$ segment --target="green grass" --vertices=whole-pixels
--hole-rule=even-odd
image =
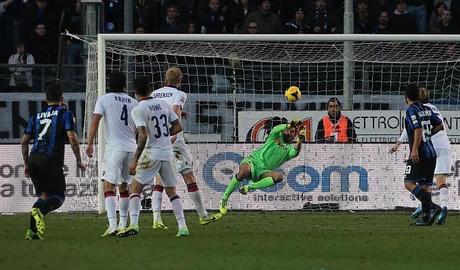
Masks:
[[[409,226],[408,213],[353,213],[262,212],[240,213],[229,212],[220,222],[203,226],[199,225],[195,212],[186,214],[191,237],[177,239],[174,216],[170,213],[163,215],[163,220],[170,229],[166,231],[151,230],[151,214],[142,214],[140,235],[129,238],[99,239],[106,227],[106,217],[93,214],[51,214],[46,217],[47,224],[46,241],[26,241],[22,239],[29,220],[27,215],[0,216],[0,269],[163,269],[328,269],[459,269],[460,261],[460,216],[456,214],[449,215],[446,226],[417,227]]]

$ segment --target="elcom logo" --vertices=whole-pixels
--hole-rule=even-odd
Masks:
[[[368,179],[368,174],[366,169],[360,166],[333,166],[325,167],[322,172],[308,165],[301,165],[293,168],[285,174],[287,179],[281,183],[268,189],[262,189],[266,192],[275,192],[283,188],[286,184],[296,192],[310,192],[316,190],[321,184],[321,192],[331,192],[331,178],[332,174],[336,174],[340,175],[340,192],[350,192],[350,175],[356,173],[358,176],[358,187],[361,191],[366,192],[369,190]],[[203,166],[203,178],[208,186],[216,191],[221,192],[225,190],[227,182],[222,184],[223,180],[228,181],[228,179],[216,179],[213,174],[216,170],[225,171],[229,170],[218,163],[229,161],[239,164],[243,158],[243,156],[234,152],[221,152],[210,157]],[[311,182],[306,184],[297,182],[297,176],[303,174],[311,178]]]

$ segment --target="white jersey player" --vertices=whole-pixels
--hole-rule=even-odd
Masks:
[[[125,93],[126,76],[120,72],[115,72],[111,74],[109,81],[109,87],[113,91],[99,97],[96,103],[88,136],[88,143],[86,152],[89,157],[93,157],[93,144],[100,121],[104,116],[104,153],[102,165],[103,167],[103,173],[102,177],[107,215],[109,227],[101,237],[112,236],[126,227],[128,213],[129,195],[127,186],[130,178],[128,171],[129,160],[131,160],[136,149],[135,126],[130,114],[132,110],[139,102]],[[120,218],[117,229],[116,204],[116,187],[119,186],[120,200]]]
[[[129,205],[130,217],[130,226],[116,235],[121,237],[135,235],[139,232],[138,220],[141,206],[141,200],[140,195],[144,186],[148,184],[153,184],[154,177],[158,174],[162,177],[166,192],[171,202],[173,211],[175,215],[178,225],[178,232],[177,236],[188,236],[189,232],[185,222],[185,218],[180,198],[176,193],[176,174],[173,162],[173,153],[170,135],[176,134],[182,130],[180,122],[169,104],[164,101],[150,97],[149,80],[145,77],[138,77],[135,81],[135,92],[137,97],[140,101],[139,105],[134,108],[131,113],[138,132],[138,145],[132,161],[129,166],[129,172],[133,176],[130,188],[130,201]]]
[[[436,222],[440,225],[444,224],[447,216],[448,198],[447,178],[451,173],[451,148],[443,118],[438,108],[429,102],[429,93],[427,89],[422,87],[423,88],[419,88],[420,100],[423,104],[431,109],[433,113],[433,116],[439,118],[442,122],[443,129],[434,131],[435,133],[431,136],[431,140],[435,149],[437,158],[436,159],[436,164],[434,174],[439,192],[440,201],[439,204],[442,209]],[[389,152],[394,152],[398,149],[399,145],[406,141],[407,141],[407,134],[404,129],[398,141]],[[421,213],[421,207],[418,207],[411,216],[414,219],[418,218]]]
[[[176,170],[181,174],[186,184],[189,195],[199,216],[200,224],[204,225],[219,220],[222,216],[220,213],[216,214],[208,214],[204,206],[201,194],[198,188],[196,178],[193,172],[193,160],[182,133],[180,133],[173,137],[173,149],[175,157]],[[165,86],[152,92],[152,98],[163,100],[169,104],[180,119],[183,112],[182,110],[188,95],[179,89],[182,79],[182,71],[176,67],[171,67],[166,71],[165,78]],[[160,178],[157,177],[153,190],[152,197],[153,219],[153,229],[168,229],[163,223],[161,217],[161,204],[163,187]]]

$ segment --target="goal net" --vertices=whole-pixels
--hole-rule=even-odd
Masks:
[[[210,35],[99,35],[99,40],[88,37],[81,37],[89,46],[86,98],[86,127],[88,127],[97,97],[106,92],[105,83],[111,71],[126,72],[129,95],[133,95],[132,82],[138,75],[149,76],[154,90],[163,86],[165,70],[176,65],[184,74],[181,90],[188,94],[185,110],[188,115],[183,121],[184,133],[194,160],[194,169],[206,208],[217,209],[221,195],[230,179],[237,171],[239,162],[262,144],[273,126],[295,119],[301,119],[307,130],[307,136],[299,156],[282,165],[278,170],[284,174],[284,181],[272,187],[242,195],[236,191],[229,199],[230,209],[241,210],[389,210],[416,206],[417,202],[403,187],[405,160],[409,157],[408,145],[402,145],[396,154],[387,154],[403,130],[405,113],[404,88],[409,83],[416,83],[429,89],[433,103],[441,110],[452,142],[460,140],[459,118],[460,84],[460,39],[447,36],[419,36],[315,35],[278,36]],[[322,143],[315,139],[319,121],[328,114],[327,100],[336,96],[341,102],[341,113],[350,119],[356,135],[356,141],[352,143]],[[454,175],[448,179],[450,190],[449,205],[450,209],[460,209],[459,184],[460,149],[457,144],[452,144],[452,156]],[[101,149],[88,174],[80,179],[81,183],[99,183],[97,171],[103,151]],[[284,97],[284,90],[293,85],[298,86],[302,93],[301,101],[289,104]],[[177,189],[185,209],[194,209],[185,185],[179,175]],[[74,210],[95,209],[98,201],[93,195],[74,202]],[[144,207],[149,208],[150,187],[144,190]],[[103,148],[104,136],[99,134],[98,146]],[[169,209],[169,204],[164,202],[163,207]]]

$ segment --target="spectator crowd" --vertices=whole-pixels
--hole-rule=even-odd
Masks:
[[[343,32],[343,0],[133,0],[133,33],[190,33],[213,34],[233,33],[250,34],[326,34]],[[44,64],[56,64],[59,33],[66,29],[73,33],[79,34],[83,33],[82,5],[79,0],[0,0],[0,63],[10,62]],[[460,34],[460,0],[354,0],[354,33],[409,34],[435,33],[440,34]],[[104,17],[103,28],[106,33],[123,32],[123,0],[103,0]],[[77,41],[67,38],[62,49],[64,64],[80,64],[82,45]]]

